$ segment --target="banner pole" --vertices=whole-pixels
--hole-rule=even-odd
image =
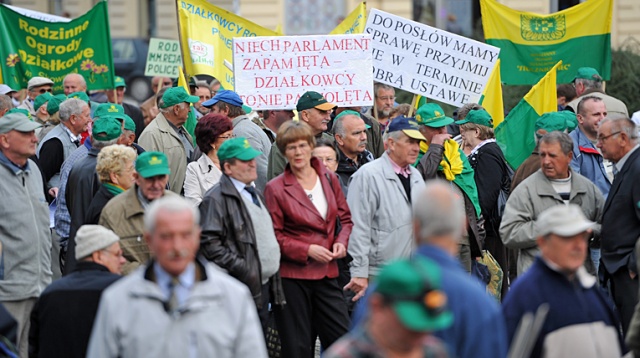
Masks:
[[[412,99],[411,106],[408,113],[408,117],[412,117],[413,116],[413,112],[415,108],[418,97],[418,95],[416,94],[414,94]]]
[[[182,41],[182,33],[180,24],[180,20],[178,0],[176,0],[175,3],[176,12],[177,18],[177,26],[179,38],[179,42],[181,57],[182,66],[181,70],[188,84],[188,79],[186,71],[185,60]],[[161,88],[158,88],[158,92],[159,90]]]

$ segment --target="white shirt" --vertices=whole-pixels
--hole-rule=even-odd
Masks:
[[[322,218],[326,220],[327,213],[328,209],[328,205],[319,176],[317,176],[316,182],[314,186],[311,190],[304,190],[308,197],[314,205],[319,213],[322,217]]]

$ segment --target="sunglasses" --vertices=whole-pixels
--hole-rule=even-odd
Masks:
[[[50,92],[52,92],[52,88],[45,89],[43,88],[39,90],[38,93],[43,94],[46,92],[52,93]]]

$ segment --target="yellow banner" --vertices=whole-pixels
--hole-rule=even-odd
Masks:
[[[234,89],[232,39],[237,37],[274,36],[281,35],[273,30],[269,30],[221,8],[215,6],[204,0],[176,0],[178,7],[178,20],[181,46],[186,72],[189,77],[199,74],[208,74],[217,78],[225,89]]]
[[[480,0],[485,39],[505,39],[517,44],[542,46],[561,43],[570,39],[580,37],[609,34],[611,30],[611,22],[613,7],[613,0],[589,0],[565,10],[548,15],[544,15],[514,10],[494,0]]]
[[[366,2],[361,2],[335,29],[330,32],[330,35],[341,34],[358,34],[363,33],[366,23]]]

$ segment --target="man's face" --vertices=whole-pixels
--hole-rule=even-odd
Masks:
[[[587,254],[589,232],[585,232],[569,237],[564,237],[553,234],[548,235],[546,238],[538,238],[537,242],[543,257],[549,260],[560,267],[561,271],[567,274],[574,274],[583,264]]]
[[[108,100],[108,102],[112,103],[121,104],[123,103],[124,95],[126,91],[126,87],[122,86],[112,90],[107,90],[106,89],[105,94]]]
[[[186,121],[188,117],[190,109],[190,107],[188,103],[181,103],[172,107],[173,114],[175,117],[177,121],[177,123],[173,123],[178,126],[183,125]]]
[[[194,261],[199,246],[200,236],[200,230],[194,222],[193,213],[189,210],[178,212],[170,212],[165,210],[161,210],[157,213],[155,229],[152,232],[144,234],[145,239],[153,256],[154,256],[161,268],[171,275],[176,277],[183,273],[189,264]]]
[[[115,243],[100,252],[100,261],[99,263],[106,267],[111,273],[118,274],[122,274],[122,268],[126,261],[124,257],[119,243],[115,241]]]
[[[316,108],[311,108],[302,112],[301,118],[310,125],[315,135],[317,135],[327,130],[327,125],[331,118],[332,110],[323,111]]]
[[[20,159],[25,160],[34,155],[35,155],[38,142],[35,131],[25,132],[21,132],[14,130],[12,130],[4,134],[0,134],[0,143],[6,156],[13,160]]]
[[[360,118],[354,115],[348,115],[343,118],[343,122],[345,133],[344,138],[340,135],[336,135],[336,140],[340,149],[348,156],[353,156],[363,152],[366,150],[367,138],[365,122]]]
[[[209,89],[205,87],[199,87],[196,91],[195,95],[199,97],[199,101],[195,104],[194,105],[197,110],[202,114],[206,114],[209,113],[210,109],[203,106],[202,105],[203,102],[207,101],[212,98],[210,89]]]
[[[401,138],[397,141],[392,138],[388,139],[388,147],[390,151],[389,154],[392,160],[401,167],[407,166],[416,162],[420,149],[420,140],[408,137],[406,134],[402,133]]]
[[[88,105],[84,105],[84,106],[80,115],[72,115],[70,119],[72,125],[76,135],[83,132],[87,131],[89,123],[91,120],[90,113],[90,109]]]
[[[271,112],[275,115],[275,124],[276,128],[278,128],[283,124],[288,121],[293,119],[295,115],[292,110],[275,110]]]
[[[52,86],[47,84],[42,86],[34,87],[30,90],[29,91],[29,96],[31,99],[35,99],[38,95],[43,94],[46,92],[52,93]]]
[[[599,127],[599,122],[607,116],[607,112],[606,107],[604,101],[587,100],[582,107],[582,114],[577,114],[577,119],[579,123],[582,130],[590,137],[594,139],[597,135],[598,125]]]
[[[387,303],[382,303],[383,299],[378,293],[371,297],[371,318],[367,324],[382,326],[384,331],[388,334],[389,341],[394,342],[395,348],[399,351],[408,352],[412,351],[421,346],[427,333],[414,331],[407,328],[401,321],[392,305]]]
[[[565,155],[562,151],[560,143],[556,142],[549,143],[545,142],[539,142],[539,152],[541,163],[541,169],[544,175],[549,179],[564,179],[569,177],[569,167],[572,157],[572,151]]]
[[[65,95],[68,95],[75,92],[86,92],[86,85],[83,85],[81,78],[80,80],[80,75],[71,75],[67,77],[66,77],[63,83],[64,91]]]
[[[161,175],[155,176],[148,178],[144,178],[136,173],[135,176],[136,177],[135,181],[142,193],[142,194],[147,200],[152,201],[162,197],[169,178],[168,175]]]
[[[447,132],[446,126],[435,128],[427,126],[421,125],[419,127],[420,132],[426,138],[427,142],[427,143],[431,143],[432,140],[435,135],[442,134],[446,134]]]
[[[225,174],[245,184],[249,184],[257,179],[257,169],[256,160],[254,159],[248,161],[244,161],[237,159],[234,164],[225,163]]]
[[[598,130],[596,146],[600,149],[604,158],[613,162],[613,163],[617,163],[625,154],[623,147],[623,140],[621,137],[621,132],[617,130],[613,131],[612,122],[608,121],[601,125]]]
[[[153,77],[152,80],[152,88],[154,92],[154,93],[158,90],[158,86],[160,86],[160,88],[167,87],[171,87],[172,85],[172,81],[170,78],[166,77]]]
[[[382,88],[377,91],[377,93],[375,97],[375,101],[378,112],[382,114],[385,118],[389,116],[392,109],[393,109],[395,98],[395,90],[391,89],[386,89]]]

